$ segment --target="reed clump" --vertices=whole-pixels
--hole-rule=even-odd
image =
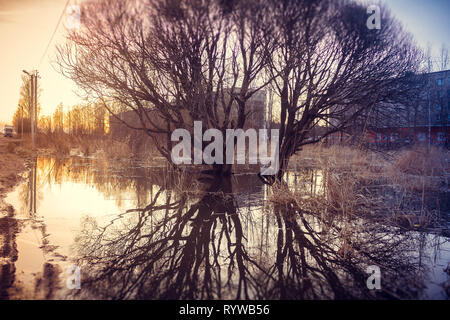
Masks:
[[[274,187],[270,201],[276,206],[297,207],[299,212],[308,212],[315,215],[329,215],[351,217],[358,217],[369,216],[405,228],[425,228],[436,226],[440,218],[439,206],[435,207],[429,204],[437,200],[430,200],[442,188],[448,188],[449,156],[449,151],[444,149],[435,147],[427,148],[420,147],[392,152],[375,152],[350,146],[328,146],[320,145],[306,146],[300,153],[290,159],[289,168],[294,171],[312,170],[320,173],[321,178],[317,183],[321,184],[320,192],[310,192],[314,188],[295,187],[285,182],[280,182]],[[303,181],[299,185],[309,184],[313,182]]]
[[[449,162],[450,158],[449,151],[438,147],[432,146],[428,148],[425,146],[420,146],[407,150],[403,150],[397,153],[392,165],[397,170],[403,173],[424,176],[439,176],[445,173],[449,168]]]
[[[128,136],[115,138],[110,135],[74,135],[63,132],[50,132],[48,133],[41,133],[37,135],[36,142],[36,146],[40,151],[40,153],[47,153],[59,156],[66,156],[72,154],[78,154],[86,157],[93,156],[97,156],[114,160],[122,161],[127,161],[131,159],[149,159],[159,154],[153,145],[147,140],[142,137],[137,142],[136,137]],[[31,146],[29,139],[25,139],[23,143]]]

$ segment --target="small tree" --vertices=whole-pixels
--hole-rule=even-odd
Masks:
[[[32,110],[31,101],[31,88],[30,77],[26,75],[21,75],[22,83],[20,89],[18,105],[17,109],[13,117],[13,125],[15,126],[17,133],[22,131],[22,117],[23,115],[24,132],[27,133],[31,132],[31,125],[30,127],[31,119],[31,114]],[[37,115],[39,119],[39,116],[41,107],[39,101],[39,97],[41,93],[41,89],[38,81],[37,96],[38,94],[37,105]]]
[[[64,132],[64,118],[63,105],[61,102],[57,107],[53,114],[53,132],[60,133]]]

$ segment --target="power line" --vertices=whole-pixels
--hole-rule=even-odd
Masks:
[[[67,0],[62,12],[60,16],[56,26],[51,37],[43,54],[39,62],[38,69],[42,62],[51,44],[59,26],[69,3],[70,1],[71,0]]]

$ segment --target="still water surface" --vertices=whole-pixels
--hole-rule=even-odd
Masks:
[[[376,221],[325,217],[307,212],[297,216],[289,205],[273,205],[268,201],[271,191],[254,175],[243,174],[220,180],[205,175],[195,177],[168,173],[167,169],[138,163],[122,168],[104,161],[79,157],[61,159],[43,157],[36,159],[24,182],[5,199],[15,210],[1,219],[8,228],[1,228],[0,241],[3,245],[0,284],[0,297],[18,299],[106,298],[111,299],[294,299],[448,298],[443,285],[449,281],[449,275],[444,271],[450,260],[450,244],[448,238],[422,232],[398,230]],[[304,188],[313,193],[325,193],[323,172],[317,169],[288,174],[289,185],[293,188]],[[382,290],[373,291],[366,287],[368,265],[380,266]],[[81,267],[81,290],[67,290],[68,268],[73,265]]]

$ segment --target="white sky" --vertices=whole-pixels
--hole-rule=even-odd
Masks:
[[[1,51],[0,68],[1,72],[0,81],[0,122],[10,122],[17,107],[22,70],[29,70],[38,69],[41,77],[40,82],[42,90],[40,101],[43,115],[51,114],[61,101],[67,107],[81,102],[80,98],[74,93],[77,89],[71,80],[66,79],[53,68],[51,63],[55,45],[64,41],[64,24],[66,17],[64,17],[55,38],[41,64],[39,63],[65,5],[67,0],[0,0],[0,45]],[[449,38],[450,22],[449,16],[450,8],[450,0],[384,0],[392,10],[395,15],[402,21],[408,31],[412,32],[420,46],[426,47],[428,42],[433,46],[433,54],[437,54],[438,50],[443,43],[450,44]],[[70,5],[76,4],[79,0],[70,0]]]

